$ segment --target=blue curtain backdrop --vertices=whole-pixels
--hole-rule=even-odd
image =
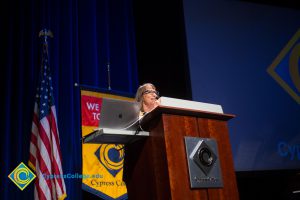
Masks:
[[[7,7],[2,7],[0,28],[1,32],[1,57],[0,61],[1,71],[1,131],[1,162],[0,199],[33,199],[33,182],[23,192],[18,188],[7,177],[14,168],[18,166],[21,161],[27,164],[29,156],[29,149],[35,92],[41,61],[41,39],[37,36],[40,30],[46,28],[53,32],[55,38],[49,39],[50,64],[52,71],[54,90],[61,144],[63,169],[64,173],[81,173],[81,144],[79,87],[75,87],[74,83],[84,84],[97,88],[108,88],[107,64],[110,63],[111,83],[112,90],[133,94],[138,86],[137,75],[136,55],[134,39],[134,29],[131,0],[91,0],[87,1],[81,0],[36,0],[26,1],[10,0]],[[65,179],[68,199],[82,199],[81,179]]]

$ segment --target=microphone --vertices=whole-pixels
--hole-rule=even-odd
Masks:
[[[158,92],[154,93],[156,94],[156,97],[155,97],[157,101],[160,97]]]

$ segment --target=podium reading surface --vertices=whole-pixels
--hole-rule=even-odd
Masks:
[[[139,132],[127,130],[114,129],[104,128],[99,128],[101,129],[96,129],[95,131],[88,135],[83,138],[83,143],[94,143],[99,144],[104,143],[121,144],[125,144],[129,143],[134,142],[139,139],[145,138],[145,137],[149,136],[149,132],[143,131],[137,131]]]

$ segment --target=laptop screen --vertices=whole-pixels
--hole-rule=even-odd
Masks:
[[[123,100],[107,98],[103,98],[102,101],[101,113],[100,114],[99,128],[123,129],[130,130],[136,130],[137,128],[136,123],[137,125],[140,110],[138,102],[134,102]]]

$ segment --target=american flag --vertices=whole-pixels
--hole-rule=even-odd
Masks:
[[[66,189],[64,179],[63,180],[62,159],[60,145],[59,133],[57,123],[56,111],[54,102],[52,82],[48,58],[48,48],[47,37],[43,42],[41,71],[35,99],[34,114],[32,124],[30,148],[29,166],[35,171],[37,177],[36,177],[34,189],[34,200],[49,200],[64,199],[66,196]]]

